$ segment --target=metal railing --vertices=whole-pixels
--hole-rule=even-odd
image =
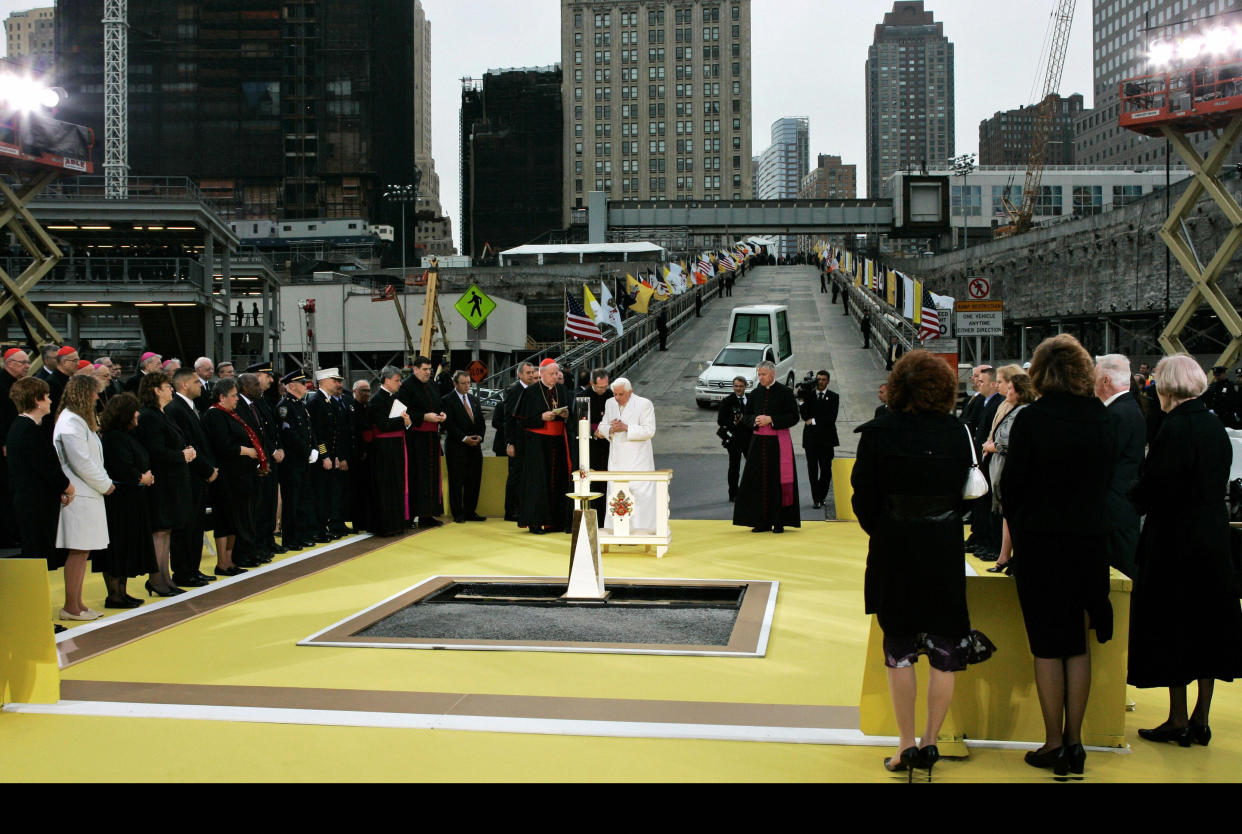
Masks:
[[[667,301],[654,303],[650,314],[627,317],[624,321],[623,335],[604,343],[592,342],[572,343],[568,348],[564,342],[545,349],[525,358],[520,362],[483,380],[478,387],[484,389],[504,389],[516,379],[517,368],[528,361],[536,365],[549,356],[557,359],[565,373],[567,384],[576,388],[576,371],[600,367],[608,369],[614,378],[622,374],[658,344],[657,313],[664,313],[670,335],[695,317],[695,291],[701,291],[703,304],[720,295],[720,278],[717,277]]]
[[[40,285],[77,283],[138,284],[175,284],[188,283],[199,289],[206,290],[205,271],[201,263],[191,258],[123,257],[119,258],[69,257],[63,259],[40,281]],[[30,262],[20,258],[5,258],[0,260],[9,275],[19,274]]]
[[[168,177],[136,176],[128,178],[129,199],[180,201],[190,200],[202,203],[218,213],[220,208],[203,193],[196,183],[186,177]],[[106,179],[102,176],[80,176],[60,180],[52,184],[39,196],[38,200],[104,199]]]

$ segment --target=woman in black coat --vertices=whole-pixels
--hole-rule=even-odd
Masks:
[[[191,510],[191,493],[188,464],[195,458],[196,453],[172,422],[164,415],[163,410],[173,397],[171,381],[162,371],[145,375],[139,386],[138,399],[141,406],[136,436],[147,452],[155,481],[154,488],[146,491],[150,529],[152,534],[158,568],[147,584],[147,590],[162,597],[178,595],[185,592],[173,584],[170,563],[171,529],[185,525]]]
[[[1045,340],[1034,353],[1029,374],[1040,397],[1014,419],[1000,487],[1015,553],[1022,554],[1014,576],[1030,646],[1045,728],[1045,745],[1027,754],[1026,763],[1058,772],[1082,774],[1086,754],[1081,744],[1081,727],[1092,680],[1086,631],[1093,628],[1101,644],[1111,638],[1113,625],[1109,594],[1107,495],[1116,459],[1116,447],[1107,410],[1094,395],[1094,366],[1090,356],[1073,336],[1061,335]]]
[[[233,379],[219,379],[213,393],[217,402],[202,415],[203,429],[210,445],[220,474],[211,485],[210,492],[217,556],[216,575],[230,577],[245,573],[245,569],[235,565],[232,557],[239,531],[244,535],[254,536],[253,504],[258,498],[256,468],[261,463],[266,466],[261,442],[236,413],[239,394]]]
[[[1227,682],[1242,676],[1242,608],[1232,591],[1228,518],[1223,498],[1227,487],[1233,450],[1223,425],[1199,397],[1207,387],[1207,376],[1191,356],[1179,355],[1163,358],[1153,374],[1164,418],[1142,467],[1140,481],[1131,494],[1139,512],[1146,515],[1137,555],[1139,569],[1131,599],[1128,683],[1138,687],[1169,687],[1170,699],[1169,719],[1157,728],[1139,730],[1140,736],[1150,741],[1207,744],[1210,739],[1209,712],[1216,678]],[[1193,714],[1187,715],[1187,683],[1198,681],[1198,698]]]
[[[144,574],[157,575],[158,568],[148,515],[147,494],[155,481],[146,451],[135,435],[139,410],[138,400],[132,393],[124,392],[113,397],[103,412],[100,425],[105,468],[116,489],[104,498],[109,532],[109,545],[105,550],[96,552],[92,562],[92,570],[103,573],[108,591],[105,608],[124,609],[139,607],[142,601],[127,594],[127,579]],[[148,592],[153,593],[153,587],[148,579]]]
[[[10,481],[9,489],[21,542],[23,558],[47,559],[51,571],[65,565],[64,551],[57,551],[55,544],[61,507],[72,500],[74,490],[62,468],[52,442],[52,434],[43,423],[51,410],[50,389],[46,382],[38,378],[26,377],[13,382],[9,394],[18,412],[5,439],[6,455]]]
[[[899,359],[889,379],[888,413],[856,429],[862,435],[851,479],[855,514],[870,537],[865,582],[866,613],[875,614],[884,635],[885,659],[899,732],[899,755],[884,761],[891,772],[919,766],[930,768],[939,756],[935,742],[952,697],[956,672],[966,667],[970,628],[967,606],[962,530],[963,490],[972,461],[972,441],[966,428],[952,414],[957,388],[955,374],[944,361],[920,349]],[[926,654],[931,667],[926,726],[919,748],[914,739],[917,686],[914,666],[920,654]]]

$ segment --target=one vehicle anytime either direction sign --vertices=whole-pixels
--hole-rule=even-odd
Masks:
[[[959,301],[955,306],[955,337],[987,336],[1003,336],[1003,301],[987,300],[985,301]]]

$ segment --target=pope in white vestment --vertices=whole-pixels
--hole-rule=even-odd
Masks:
[[[652,401],[634,394],[629,381],[621,377],[612,384],[613,398],[606,402],[603,416],[597,433],[610,441],[608,468],[610,472],[649,472],[655,469],[652,439],[656,431],[655,411]],[[656,527],[656,485],[652,482],[631,482],[630,487],[634,503],[634,512],[630,529],[655,531]],[[617,491],[616,483],[609,483],[608,504],[610,507]],[[613,526],[612,512],[606,513],[605,528],[611,530]]]

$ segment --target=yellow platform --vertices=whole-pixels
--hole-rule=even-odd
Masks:
[[[605,576],[773,580],[780,584],[766,657],[742,658],[298,647],[296,642],[435,574],[563,576],[568,536],[530,536],[499,520],[481,524],[445,525],[330,564],[326,553],[299,562],[296,554],[224,586],[74,628],[59,644],[69,654],[115,631],[139,629],[137,636],[62,670],[62,703],[0,712],[0,780],[147,780],[158,781],[357,780],[496,781],[892,781],[879,762],[893,752],[863,733],[857,704],[867,666],[869,619],[863,615],[862,591],[866,538],[856,524],[811,522],[782,536],[757,536],[721,521],[674,521],[676,546],[663,561],[642,554],[605,557]],[[1242,698],[1236,685],[1219,685],[1214,710],[1212,747],[1187,750],[1135,742],[1135,727],[1160,724],[1166,708],[1165,693],[1130,690],[1139,707],[1125,721],[1132,755],[1092,753],[1086,768],[1089,781],[1235,780],[1242,771]],[[937,769],[937,781],[1047,781],[1048,774],[1023,765],[1020,749],[996,749],[973,742],[969,761],[945,763]],[[87,605],[102,611],[103,579],[90,573],[85,594]],[[1019,659],[1027,648],[993,636],[1003,653]],[[248,587],[233,603],[214,606],[211,598]],[[60,573],[54,573],[51,600],[60,601]]]

